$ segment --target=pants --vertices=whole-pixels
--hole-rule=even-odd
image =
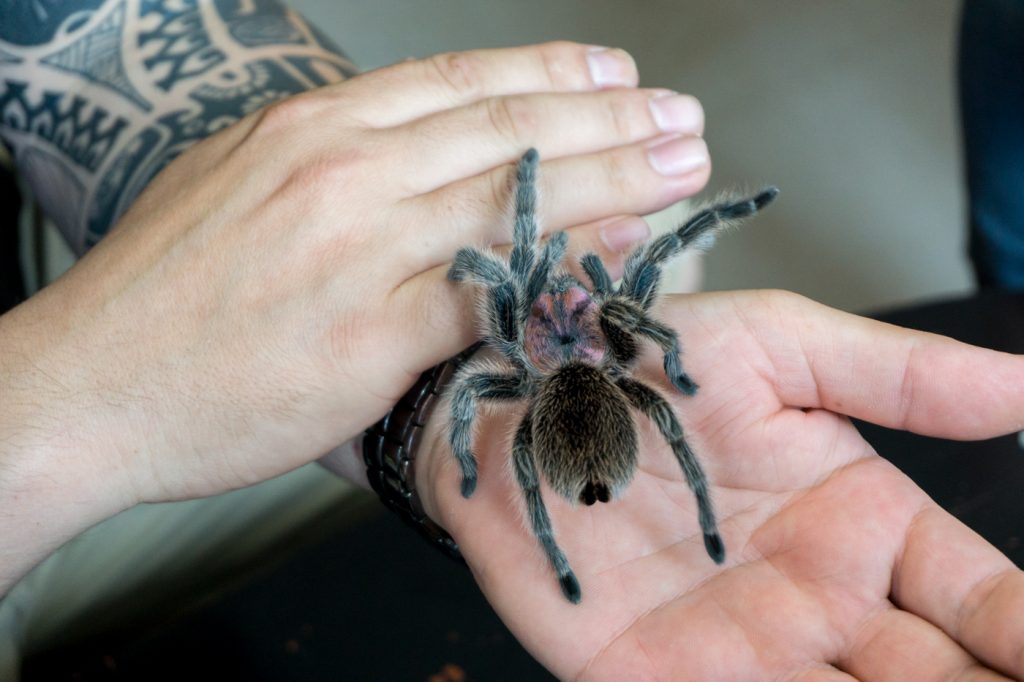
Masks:
[[[1024,0],[966,0],[962,17],[958,76],[965,156],[970,228],[969,251],[979,285],[985,288],[1024,290]]]

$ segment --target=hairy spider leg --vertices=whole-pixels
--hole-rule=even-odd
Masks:
[[[563,231],[552,235],[539,252],[539,230],[536,211],[537,199],[536,181],[539,156],[536,149],[531,148],[521,158],[517,167],[514,206],[513,248],[509,260],[509,267],[521,293],[519,303],[520,322],[527,319],[533,302],[540,294],[547,283],[551,271],[564,257],[569,237]]]
[[[605,313],[607,308],[614,308],[615,304],[621,302],[621,298],[614,298],[602,305],[600,317],[600,327],[607,341],[611,356],[617,365],[614,364],[607,368],[612,376],[618,376],[635,362],[641,351],[635,335],[627,331],[613,321],[612,317]]]
[[[525,321],[529,313],[529,308],[540,295],[547,284],[550,275],[555,266],[563,260],[567,249],[568,235],[564,232],[558,232],[551,236],[546,242],[540,254],[536,264],[528,279],[525,294],[522,300],[527,304],[521,311],[521,320]]]
[[[587,253],[580,260],[580,264],[584,272],[590,280],[592,285],[592,291],[598,295],[608,295],[612,293],[613,285],[611,278],[603,263],[597,255],[593,253]]]
[[[455,282],[468,281],[486,287],[486,300],[483,305],[484,335],[488,342],[517,366],[524,367],[529,363],[522,346],[519,331],[522,325],[517,322],[519,296],[508,265],[494,254],[467,247],[458,250],[447,274],[448,279]]]
[[[779,191],[776,187],[769,187],[753,197],[736,202],[728,202],[715,205],[697,212],[675,231],[662,235],[639,247],[627,258],[622,282],[617,292],[639,302],[647,311],[653,305],[660,282],[661,264],[691,246],[709,247],[713,240],[713,233],[735,221],[749,217],[774,200]]]
[[[525,374],[502,374],[484,370],[464,369],[456,378],[453,390],[451,405],[451,422],[449,434],[449,441],[454,456],[459,464],[462,476],[461,487],[461,494],[467,498],[474,493],[477,483],[477,461],[472,451],[472,426],[477,410],[476,403],[478,399],[500,400],[505,401],[522,399],[529,396],[529,383]]]
[[[538,540],[557,575],[564,596],[572,603],[579,603],[582,595],[579,583],[570,567],[567,559],[555,540],[551,521],[542,498],[532,451],[532,424],[531,411],[528,411],[520,423],[513,441],[513,459],[517,480],[525,495],[528,515],[534,535]]]
[[[680,345],[678,336],[673,329],[647,316],[643,316],[635,329],[636,333],[651,339],[661,348],[664,354],[663,359],[663,367],[666,374],[673,386],[685,395],[692,396],[696,394],[699,386],[682,368],[680,356]]]
[[[528,290],[530,277],[536,262],[539,233],[536,217],[536,178],[539,161],[537,149],[531,148],[521,158],[517,167],[514,203],[513,244],[509,259],[509,265],[512,275],[524,297]],[[521,300],[520,304],[526,311],[520,311],[521,319],[525,319],[533,300]]]
[[[617,384],[635,407],[653,421],[663,436],[667,440],[683,470],[689,486],[697,500],[699,521],[707,553],[718,565],[725,560],[725,548],[718,531],[713,509],[708,492],[706,477],[698,460],[685,440],[682,428],[666,400],[652,389],[635,380],[624,377],[618,380]]]
[[[567,249],[568,235],[563,232],[556,233],[549,238],[539,253],[539,231],[536,212],[537,198],[536,180],[539,157],[536,149],[531,148],[521,158],[517,168],[514,207],[513,248],[509,260],[509,267],[520,291],[518,312],[520,322],[525,322],[529,315],[532,304],[545,288],[552,270],[563,258]]]
[[[656,343],[664,353],[663,362],[664,371],[674,387],[685,395],[694,396],[700,386],[682,369],[680,356],[681,348],[677,333],[670,327],[653,319],[644,312],[642,308],[633,301],[619,297],[615,297],[606,302],[602,308],[602,314],[607,322],[627,332],[645,337]]]
[[[511,276],[507,263],[493,253],[481,251],[471,247],[463,247],[456,252],[452,265],[448,271],[447,277],[450,281],[457,282],[468,280],[472,283],[488,287],[497,286],[509,280]]]
[[[538,230],[536,222],[536,173],[538,158],[536,150],[531,148],[518,163],[512,252],[507,263],[493,254],[468,247],[459,250],[448,273],[449,280],[457,282],[468,280],[488,288],[485,314],[487,335],[500,352],[520,366],[527,366],[528,362],[523,349],[520,331],[530,312],[530,308],[545,286],[551,271],[563,258],[567,249],[568,235],[561,231],[548,239],[541,251],[537,253]]]

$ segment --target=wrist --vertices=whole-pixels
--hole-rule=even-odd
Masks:
[[[458,355],[424,372],[409,390],[382,420],[367,430],[363,442],[363,454],[369,482],[385,504],[445,554],[463,561],[456,542],[434,516],[437,512],[436,499],[433,495],[436,469],[419,466],[417,461],[426,442],[436,446],[437,420],[433,420],[435,427],[432,438],[424,438],[425,431],[448,383],[458,370],[479,348],[479,344],[475,344]],[[417,475],[423,475],[423,480],[418,480]]]
[[[95,524],[135,504],[127,478],[111,452],[97,446],[97,439],[88,437],[89,430],[98,431],[87,410],[88,399],[74,389],[68,372],[62,371],[48,355],[45,344],[30,340],[24,329],[40,330],[44,325],[36,321],[30,326],[15,327],[9,313],[0,319],[0,594],[60,545]]]
[[[68,449],[41,447],[6,446],[0,447],[0,578],[0,596],[7,592],[20,578],[62,545],[94,525],[132,506],[130,497],[112,494],[113,487],[103,484],[95,474],[80,466],[79,452]],[[0,439],[6,439],[9,434],[0,432]],[[16,438],[9,442],[18,443],[21,439]]]

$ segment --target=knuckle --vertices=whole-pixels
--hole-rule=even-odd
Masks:
[[[641,138],[652,132],[649,122],[650,116],[647,110],[647,98],[644,94],[630,91],[614,94],[606,103],[607,114],[613,131],[621,140],[633,141]]]
[[[588,82],[588,69],[585,56],[586,48],[582,45],[568,41],[554,41],[538,45],[536,49],[541,67],[549,85],[554,89],[569,89],[585,86]]]
[[[469,99],[480,96],[485,90],[485,80],[482,66],[479,59],[470,53],[462,52],[451,52],[431,56],[427,61],[428,65],[435,73],[444,87],[450,90],[456,99]]]
[[[308,167],[309,176],[315,184],[329,194],[335,194],[338,187],[344,187],[351,184],[354,177],[358,175],[358,152],[350,151],[344,153],[331,153]]]
[[[502,167],[493,172],[487,174],[488,181],[485,201],[488,208],[489,213],[500,215],[504,210],[510,201],[512,180],[513,175],[511,167]]]
[[[506,175],[500,171],[489,172],[481,178],[481,182],[470,185],[465,192],[460,192],[444,207],[451,219],[463,224],[484,225],[500,224],[508,202],[508,193]]]
[[[255,134],[269,135],[298,126],[309,121],[314,118],[322,111],[323,105],[316,96],[306,93],[291,96],[268,105],[256,113],[257,119],[254,129]]]
[[[481,225],[489,225],[500,224],[509,200],[507,174],[500,169],[485,175],[482,183],[478,186],[473,186],[469,191],[459,194],[455,201],[450,202],[446,209],[450,212],[451,220],[466,224]]]
[[[485,226],[502,225],[509,201],[509,193],[506,179],[507,175],[500,169],[479,177],[465,186],[444,195],[435,206],[435,221],[442,224]]]
[[[499,135],[512,141],[530,140],[537,128],[537,115],[527,102],[521,99],[512,97],[499,97],[487,100],[485,105],[489,122],[492,127]]]
[[[343,149],[330,151],[306,160],[290,173],[284,188],[287,194],[298,194],[305,202],[336,201],[340,188],[351,187],[366,175],[364,163],[367,154],[356,147],[348,147]]]
[[[622,154],[616,153],[602,154],[602,172],[605,182],[610,190],[618,196],[630,196],[642,188],[642,184],[630,170],[628,161]]]

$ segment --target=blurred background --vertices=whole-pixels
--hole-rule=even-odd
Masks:
[[[955,99],[955,46],[960,3],[953,0],[862,1],[780,0],[719,0],[715,2],[580,0],[430,0],[377,0],[371,3],[342,0],[292,0],[291,4],[328,35],[364,70],[437,52],[565,39],[624,48],[637,59],[642,85],[671,88],[697,96],[704,104],[714,170],[707,196],[719,189],[777,184],[783,191],[779,201],[755,221],[722,239],[707,259],[705,289],[778,287],[795,291],[831,305],[853,310],[873,309],[969,290],[959,133]]]

